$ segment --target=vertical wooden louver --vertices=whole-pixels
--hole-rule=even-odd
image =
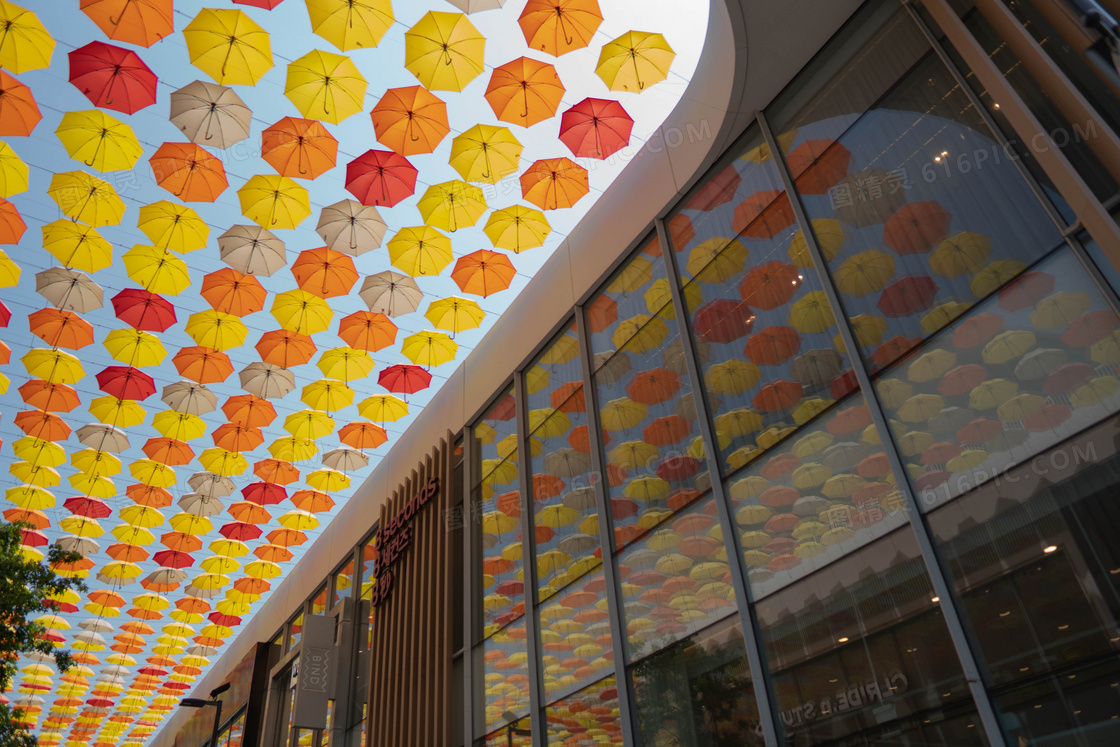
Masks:
[[[412,545],[392,564],[393,582],[389,596],[381,605],[372,608],[370,623],[372,631],[368,747],[443,747],[450,744],[451,704],[452,628],[451,589],[453,564],[451,534],[448,521],[453,491],[451,433],[396,490],[380,512],[380,526],[384,528],[417,492],[424,490],[433,476],[439,479],[439,490],[411,520]]]

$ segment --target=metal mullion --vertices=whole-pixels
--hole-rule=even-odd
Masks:
[[[462,658],[463,676],[463,747],[471,747],[474,743],[474,727],[473,678],[474,648],[473,613],[474,596],[473,591],[474,582],[473,575],[474,568],[473,547],[475,522],[472,483],[474,463],[474,444],[473,427],[464,428],[463,449],[463,501],[461,505],[461,520],[463,524],[463,578],[463,608],[462,612],[463,638]]]
[[[541,690],[542,686],[539,655],[540,647],[536,616],[536,589],[538,581],[535,562],[536,546],[532,518],[533,497],[530,492],[532,463],[529,442],[528,414],[525,399],[524,370],[519,370],[514,377],[514,392],[517,430],[518,458],[518,479],[521,509],[522,554],[524,584],[523,595],[525,606],[524,616],[526,628],[527,664],[529,684],[529,712],[532,735],[532,744],[541,747],[545,746],[543,727]]]
[[[738,533],[725,492],[719,460],[721,452],[711,424],[706,399],[701,392],[703,379],[688,326],[689,311],[684,301],[680,274],[672,255],[673,251],[664,221],[656,218],[655,225],[666,271],[687,371],[692,383],[692,394],[697,413],[697,424],[704,447],[712,494],[716,504],[726,549],[735,560],[729,563],[747,658],[764,738],[767,745],[779,745],[777,725],[780,716],[775,709],[776,700],[769,688],[770,679],[766,674],[761,650],[759,630],[749,598],[749,585],[743,557],[734,538]]]
[[[623,740],[623,744],[630,747],[636,744],[633,732],[630,683],[626,671],[625,634],[621,612],[622,598],[613,549],[613,519],[609,507],[608,483],[606,478],[605,465],[599,445],[599,414],[592,376],[592,358],[590,335],[583,306],[577,306],[575,311],[577,335],[584,393],[592,468],[597,513],[604,580],[612,642],[613,659]]]
[[[800,196],[796,191],[793,179],[764,113],[759,112],[757,120],[774,156],[775,164],[804,237],[816,271],[833,312],[851,364],[873,422],[880,434],[880,442],[893,472],[935,593],[940,599],[939,606],[987,737],[992,747],[1007,747],[998,715],[986,689],[978,661],[973,651],[954,597],[953,589],[939,561],[932,535],[922,515],[904,463],[895,443],[892,431],[860,352],[860,348],[840,300]]]

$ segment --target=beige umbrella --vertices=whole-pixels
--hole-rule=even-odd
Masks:
[[[208,517],[216,515],[222,512],[224,508],[223,504],[218,500],[210,496],[199,493],[189,493],[182,496],[176,504],[186,513],[203,517]]]
[[[103,305],[103,289],[84,273],[74,270],[54,267],[36,273],[36,291],[57,308],[83,313],[99,308]]]
[[[184,133],[191,142],[213,148],[224,149],[248,137],[251,124],[252,112],[235,92],[228,87],[197,80],[170,94],[170,121]]]
[[[129,448],[130,444],[128,437],[123,430],[111,425],[97,423],[82,426],[76,433],[79,442],[97,451],[113,453],[120,453]]]
[[[371,311],[385,314],[392,317],[416,311],[423,297],[423,293],[411,277],[390,270],[368,276],[363,284],[359,294]]]
[[[270,276],[287,264],[285,243],[268,230],[258,226],[235,225],[221,235],[218,240],[221,259],[231,267],[244,274]]]
[[[369,465],[369,456],[349,446],[341,446],[323,454],[322,459],[323,464],[333,469],[346,472],[364,468]]]
[[[595,372],[596,381],[601,384],[608,385],[616,383],[631,370],[631,363],[627,354],[622,352],[605,351],[594,355],[592,367]]]
[[[235,489],[235,485],[229,477],[223,476],[210,472],[203,471],[195,473],[187,480],[192,489],[201,494],[211,497],[223,497],[231,495]]]
[[[506,0],[447,0],[450,4],[458,8],[468,15],[477,12],[502,8]]]
[[[571,478],[587,473],[591,468],[591,461],[590,456],[569,448],[563,448],[545,455],[545,471],[554,476],[565,478]]]
[[[164,387],[161,399],[169,407],[177,412],[194,415],[201,415],[213,411],[217,406],[217,396],[204,385],[186,381],[180,381],[168,385]]]
[[[273,364],[262,362],[252,362],[239,372],[239,378],[243,390],[258,397],[266,399],[281,398],[295,389],[295,377],[289,370]]]
[[[322,209],[316,230],[330,249],[352,256],[358,256],[381,246],[386,228],[386,224],[375,207],[363,205],[355,200],[343,200]]]

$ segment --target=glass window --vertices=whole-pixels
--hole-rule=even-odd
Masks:
[[[1120,548],[1115,539],[1120,520],[1117,515],[1115,486],[1120,479],[1120,455],[1117,450],[1120,422],[1113,418],[1063,443],[933,512],[927,516],[988,679],[1010,743],[1112,745],[1120,740]]]
[[[530,430],[536,430],[542,420],[569,400],[576,391],[582,388],[582,373],[579,343],[574,322],[557,336],[526,371],[525,377],[527,404],[530,420]]]
[[[761,747],[764,743],[740,626],[737,619],[728,619],[693,635],[674,646],[641,661],[631,668],[635,703],[635,727],[643,745],[677,745],[683,747]]]
[[[350,596],[353,585],[355,565],[353,557],[335,574],[332,589],[333,591],[332,596],[331,607]]]
[[[548,706],[545,710],[544,724],[547,730],[547,744],[569,746],[622,744],[621,726],[616,681],[613,675]]]
[[[473,676],[475,677],[474,698],[476,712],[475,725],[476,734],[481,735],[493,732],[500,727],[505,728],[529,713],[529,682],[525,619],[522,615],[509,625],[498,631],[474,648]],[[527,718],[524,728],[528,728]]]
[[[855,333],[870,369],[884,367],[997,289],[1061,242],[1060,234],[1015,166],[907,13],[894,3],[873,2],[830,43],[768,113]],[[832,241],[825,226],[839,226],[844,242]]]
[[[482,747],[532,747],[532,731],[529,717],[525,717],[519,720],[514,721],[488,735],[484,740],[479,740],[478,744]]]
[[[328,591],[325,585],[316,592],[312,598],[310,604],[310,615],[323,615],[327,610],[327,603]]]
[[[301,611],[297,616],[293,618],[289,624],[288,647],[289,650],[298,644],[301,638],[302,627],[303,625],[304,613]]]

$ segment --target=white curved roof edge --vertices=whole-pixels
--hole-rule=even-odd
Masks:
[[[676,107],[485,336],[448,379],[303,556],[195,686],[192,696],[205,697],[261,641],[268,640],[365,535],[396,486],[427,456],[440,439],[466,425],[496,393],[497,386],[515,371],[619,259],[624,249],[646,234],[652,221],[688,189],[807,62],[863,1],[859,0],[782,0],[711,0],[705,45],[693,77]],[[172,747],[176,733],[195,712],[194,708],[173,711],[150,742],[151,747]]]

